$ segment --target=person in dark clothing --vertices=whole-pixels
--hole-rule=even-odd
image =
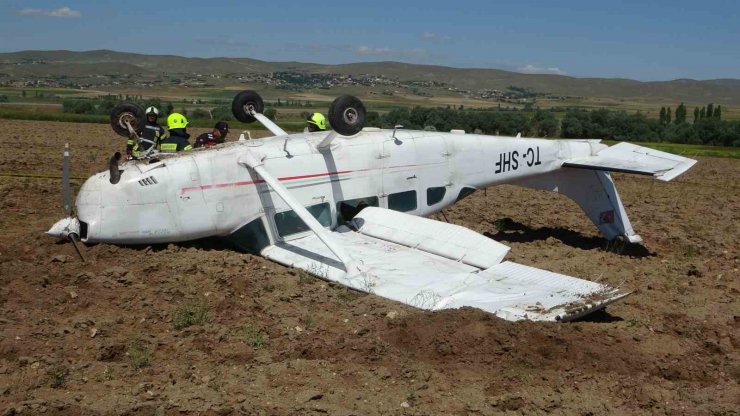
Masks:
[[[143,153],[153,146],[158,147],[160,141],[168,137],[168,131],[163,127],[159,125],[157,121],[159,112],[156,107],[151,106],[146,109],[146,123],[140,131],[133,133],[127,142],[127,154],[129,158],[137,158]],[[139,142],[139,137],[148,141]]]
[[[181,114],[177,113],[173,113],[168,117],[167,121],[169,132],[169,137],[161,141],[159,147],[161,152],[168,153],[172,153],[182,151],[187,151],[192,150],[189,140],[190,135],[185,131],[188,124],[187,119]]]
[[[226,137],[228,133],[229,129],[228,123],[224,121],[219,121],[214,127],[212,133],[204,133],[197,137],[194,144],[193,148],[206,147],[210,147],[217,144],[224,143]]]

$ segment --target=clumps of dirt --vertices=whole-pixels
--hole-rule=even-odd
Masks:
[[[689,173],[669,183],[654,183],[648,178],[614,175],[634,227],[647,243],[644,250],[612,252],[576,204],[559,195],[506,186],[477,192],[446,211],[447,219],[499,239],[512,248],[508,260],[606,283],[634,293],[602,312],[572,323],[507,322],[472,308],[429,313],[332,284],[254,256],[236,252],[219,240],[144,247],[119,247],[102,244],[84,247],[86,263],[81,263],[71,245],[57,243],[43,234],[62,214],[58,180],[1,177],[0,256],[0,411],[10,414],[207,414],[558,414],[735,414],[740,406],[737,393],[740,380],[740,303],[739,258],[740,211],[727,208],[740,205],[740,161],[704,158]],[[0,120],[0,132],[24,131],[28,143],[17,153],[0,153],[0,170],[58,174],[62,142],[72,143],[74,176],[86,176],[104,168],[109,155],[126,144],[106,126]],[[0,145],[11,148],[12,138],[0,133]],[[58,132],[57,141],[48,141],[48,131]]]

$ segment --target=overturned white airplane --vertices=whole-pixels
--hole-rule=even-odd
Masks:
[[[262,114],[263,103],[258,94],[246,90],[235,97],[232,108],[236,118],[244,122],[260,121],[275,137],[226,143],[209,148],[174,154],[150,153],[143,158],[119,163],[114,159],[109,170],[87,179],[76,198],[76,214],[58,222],[47,232],[56,237],[92,243],[145,244],[185,241],[213,236],[226,237],[241,249],[350,287],[430,311],[471,305],[508,320],[568,321],[584,316],[628,295],[628,291],[503,260],[510,248],[464,227],[424,218],[455,203],[476,190],[500,184],[512,184],[562,193],[576,202],[607,239],[622,238],[635,244],[642,241],[633,229],[608,171],[647,174],[667,182],[692,167],[694,160],[626,143],[609,147],[596,140],[554,140],[476,135],[458,131],[447,133],[364,127],[365,106],[353,96],[342,96],[333,102],[328,116],[334,131],[288,134]],[[129,124],[141,123],[142,115],[132,110],[112,114],[113,128],[125,135]]]

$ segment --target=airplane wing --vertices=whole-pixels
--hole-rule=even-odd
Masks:
[[[683,173],[696,163],[696,160],[628,143],[624,142],[608,147],[600,151],[595,155],[583,158],[571,159],[565,161],[562,166],[565,167],[622,172],[651,175],[662,181],[669,181]]]
[[[314,234],[267,247],[260,253],[267,258],[287,266],[300,268],[318,277],[422,309],[435,310],[471,306],[493,313],[504,319],[513,320],[570,321],[602,308],[630,294],[608,286],[507,261],[501,262],[509,247],[463,227],[380,208],[369,207],[360,212],[350,225],[354,228],[340,226],[332,234],[332,238],[343,247],[359,267],[360,272],[346,273],[342,261]]]

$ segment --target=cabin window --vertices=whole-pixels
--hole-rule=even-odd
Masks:
[[[408,212],[416,210],[417,206],[417,200],[416,191],[412,190],[408,191],[390,194],[388,196],[388,208],[392,210],[403,212]]]
[[[440,202],[444,198],[446,191],[446,187],[431,187],[427,189],[427,206],[431,206]]]
[[[239,250],[258,255],[260,254],[261,250],[268,246],[270,243],[262,218],[262,216],[250,222],[225,238],[233,244]]]
[[[378,197],[374,196],[369,197],[341,201],[336,204],[337,213],[337,218],[339,223],[343,223],[352,219],[364,208],[369,206],[378,207],[379,203]]]
[[[456,202],[461,200],[465,198],[475,192],[477,190],[474,188],[469,187],[465,187],[460,190],[460,191],[458,196]]]
[[[293,210],[276,213],[274,217],[275,222],[279,235],[283,237],[302,232],[307,231],[310,229],[299,217]],[[322,226],[326,227],[331,225],[331,213],[329,203],[322,203],[306,207],[308,211]]]

